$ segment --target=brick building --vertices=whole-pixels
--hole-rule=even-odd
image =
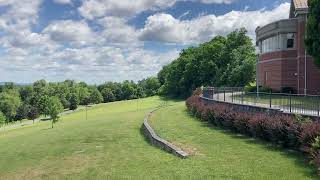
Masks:
[[[305,49],[304,42],[306,22],[307,21],[308,7],[307,0],[292,0],[289,19],[281,20],[256,29],[257,43],[260,52],[258,66],[258,84],[261,86],[266,86],[276,90],[281,90],[282,88],[289,87],[294,88],[299,93],[318,94],[320,91],[320,69],[316,67],[311,56],[308,55]]]

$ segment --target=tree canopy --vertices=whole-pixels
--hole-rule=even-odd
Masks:
[[[160,93],[164,95],[168,95],[178,97],[185,97],[190,95],[197,87],[204,86],[244,86],[253,81],[255,76],[255,63],[256,59],[254,46],[250,38],[246,34],[247,32],[244,28],[230,33],[227,37],[217,36],[210,41],[202,44],[197,47],[191,47],[182,51],[179,58],[175,60],[170,64],[164,67],[158,74],[158,78],[161,84]]]
[[[314,57],[315,63],[316,64],[320,67],[320,0],[308,0],[309,11],[307,25],[307,34],[305,42],[307,49],[308,53],[312,56]]]

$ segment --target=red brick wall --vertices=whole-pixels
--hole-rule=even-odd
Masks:
[[[297,50],[280,51],[267,53],[260,55],[260,62],[258,66],[259,74],[259,80],[258,78],[259,85],[270,87],[275,90],[280,90],[284,87],[292,87],[296,89],[299,93],[303,94],[305,87],[305,48],[304,44],[305,22],[305,18],[301,17],[298,21],[297,33],[296,42],[296,46]],[[308,94],[320,94],[320,68],[316,67],[311,56],[307,56],[307,85],[306,89]],[[268,78],[267,82],[264,82],[265,78],[265,72],[268,72]]]

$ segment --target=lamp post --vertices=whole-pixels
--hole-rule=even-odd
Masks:
[[[259,46],[257,47],[256,48],[256,57],[257,55],[256,60],[256,84],[257,98],[259,98],[259,60],[260,50]]]

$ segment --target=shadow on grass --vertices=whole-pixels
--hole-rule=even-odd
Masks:
[[[210,130],[214,130],[222,133],[227,135],[228,136],[233,139],[237,139],[247,144],[251,144],[256,145],[265,149],[269,151],[276,152],[280,153],[281,155],[293,160],[296,165],[305,169],[304,173],[307,177],[315,179],[319,179],[319,177],[317,173],[317,169],[312,165],[308,163],[309,159],[308,159],[306,154],[304,154],[301,152],[294,150],[282,147],[281,145],[277,145],[260,139],[254,138],[250,136],[237,133],[231,130],[225,129],[221,127],[218,127],[206,121],[202,121],[202,120],[198,118],[193,116],[189,111],[185,110],[185,113],[190,117],[200,122],[202,127],[209,128]]]

